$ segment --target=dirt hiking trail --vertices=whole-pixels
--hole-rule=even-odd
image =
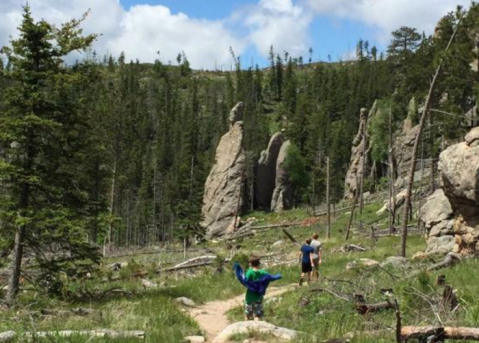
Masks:
[[[193,308],[188,311],[191,316],[196,320],[203,331],[204,331],[207,342],[212,342],[216,336],[224,330],[227,326],[231,324],[228,320],[227,316],[227,312],[232,309],[239,306],[243,306],[243,301],[245,296],[244,293],[233,298],[221,301],[216,301],[208,302],[200,306]],[[269,288],[266,294],[265,299],[279,296],[296,288],[296,285],[287,285],[289,286],[277,287],[273,287]]]

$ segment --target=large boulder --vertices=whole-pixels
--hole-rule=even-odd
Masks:
[[[286,328],[278,327],[272,324],[262,321],[245,321],[241,322],[237,322],[226,327],[213,341],[213,343],[225,343],[230,341],[230,337],[234,335],[243,334],[247,334],[251,332],[257,332],[270,335],[281,341],[289,341],[294,339],[300,334],[296,331],[292,330]]]
[[[363,172],[363,165],[367,167],[363,160],[365,158],[364,153],[367,149],[368,143],[367,127],[368,123],[368,112],[366,108],[362,108],[360,111],[360,124],[358,132],[352,143],[350,163],[345,180],[345,193],[344,195],[345,199],[353,199],[358,194],[359,190],[360,177],[362,173],[367,173],[366,169]]]
[[[453,217],[454,214],[449,200],[445,195],[443,189],[437,189],[432,195],[428,197],[425,204],[421,208],[420,219],[428,232],[428,237],[438,237],[446,235],[452,235]]]
[[[441,178],[445,196],[449,199],[455,216],[454,228],[455,240],[454,252],[459,252],[465,254],[476,254],[479,250],[479,127],[475,127],[466,137],[465,142],[453,145],[442,152],[440,156],[439,167],[441,171]]]
[[[441,254],[443,255],[448,253],[454,250],[455,244],[455,238],[452,236],[442,236],[440,237],[432,237],[428,239],[427,245],[426,254],[430,255]]]
[[[288,178],[288,174],[284,167],[284,163],[287,157],[287,151],[291,144],[289,140],[283,143],[279,152],[278,157],[276,163],[276,171],[275,188],[273,192],[271,204],[271,210],[275,212],[282,212],[280,211],[291,209],[293,205],[293,195],[291,186]]]
[[[236,216],[241,214],[236,211],[240,211],[243,205],[242,189],[243,185],[243,175],[245,171],[245,156],[243,148],[243,121],[236,121],[239,117],[238,113],[232,114],[240,108],[238,104],[233,110],[230,117],[232,121],[230,129],[221,139],[216,152],[215,162],[205,184],[202,212],[203,218],[202,226],[206,229],[207,238],[222,236],[228,233],[227,231],[234,229],[234,223]]]
[[[467,216],[474,216],[479,215],[479,126],[470,132],[466,137],[466,141],[455,145],[451,146],[441,153],[440,158],[439,165],[445,195],[448,197],[455,212]]]
[[[408,260],[406,258],[399,256],[392,256],[387,258],[387,259],[380,263],[380,267],[384,268],[388,267],[400,269],[406,269],[410,267]]]
[[[257,165],[256,176],[255,199],[257,208],[263,210],[270,210],[272,198],[276,185],[276,176],[277,160],[282,146],[284,142],[284,137],[282,133],[278,132],[272,136],[268,145],[267,149],[263,151]]]

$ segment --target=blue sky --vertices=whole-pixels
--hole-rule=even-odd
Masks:
[[[236,0],[28,0],[34,15],[38,19],[42,18],[57,24],[79,17],[90,8],[91,13],[83,25],[86,33],[102,33],[93,47],[99,56],[110,55],[117,56],[123,51],[128,59],[151,62],[159,58],[165,63],[175,63],[177,54],[184,51],[195,69],[231,69],[232,61],[229,51],[231,47],[241,57],[244,67],[253,64],[266,65],[269,46],[274,45],[276,52],[288,51],[293,56],[302,56],[307,60],[310,46],[314,51],[313,60],[328,60],[329,55],[333,60],[353,58],[358,39],[368,40],[371,46],[376,45],[380,51],[384,51],[389,41],[391,31],[404,25],[418,28],[420,32],[433,33],[435,25],[440,18],[459,4],[467,6],[471,0]],[[0,0],[0,46],[8,44],[9,36],[16,36],[16,28],[21,20],[21,7],[27,0]]]
[[[245,5],[253,5],[258,2],[254,0],[243,0],[239,1],[229,0],[143,0],[145,1],[137,0],[121,0],[122,5],[127,9],[138,4],[161,5],[168,7],[174,13],[182,12],[189,15],[190,17],[201,18],[214,19],[216,20],[224,18],[230,15],[236,10]]]
[[[333,16],[323,15],[317,15],[312,21],[308,29],[308,34],[311,38],[309,46],[313,48],[313,60],[327,60],[329,55],[333,60],[344,59],[349,55],[354,57],[355,46],[359,39],[369,40],[372,45],[376,45],[380,49],[385,48],[385,42],[378,42],[373,28],[358,21],[347,18],[338,18]],[[168,7],[173,14],[184,13],[190,17],[200,19],[204,18],[212,20],[221,20],[230,16],[245,7],[253,6],[259,2],[256,0],[243,0],[239,1],[225,0],[121,0],[121,4],[127,9],[139,4],[160,5]],[[248,66],[253,62],[262,65],[267,64],[267,60],[255,48],[250,47],[241,54],[242,63]],[[309,52],[302,53],[305,60],[309,59]],[[241,30],[242,28],[235,27],[236,30]]]

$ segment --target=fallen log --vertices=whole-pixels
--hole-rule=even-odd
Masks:
[[[258,226],[253,226],[248,229],[253,230],[262,230],[266,229],[283,228],[287,228],[296,226],[300,226],[303,224],[300,222],[294,222],[292,223],[273,224],[268,225]]]
[[[343,245],[340,250],[342,252],[351,252],[358,251],[363,252],[368,250],[364,247],[360,245],[350,244],[345,244],[347,245]]]
[[[0,342],[9,342],[16,338],[16,337],[29,338],[39,337],[43,338],[48,337],[66,337],[77,336],[102,337],[112,339],[117,339],[134,338],[145,339],[145,331],[125,331],[106,329],[98,329],[96,330],[75,330],[53,331],[43,332],[27,333],[19,335],[12,331],[5,332],[0,334]]]
[[[294,237],[285,229],[282,229],[283,233],[287,236],[290,241],[298,246],[300,246],[300,245]]]
[[[171,268],[179,268],[184,266],[193,265],[199,263],[208,262],[212,262],[218,257],[215,255],[203,255],[205,256],[201,256],[195,257],[185,261],[178,264]]]
[[[253,231],[249,232],[246,232],[229,237],[224,240],[226,241],[230,241],[234,240],[248,237],[255,236],[256,233]]]
[[[461,261],[461,256],[455,253],[448,253],[444,259],[444,260],[429,267],[427,269],[428,272],[435,271],[444,268],[452,266]]]
[[[457,327],[438,327],[428,326],[424,327],[408,326],[404,326],[401,330],[401,339],[406,341],[411,339],[422,340],[426,340],[430,338],[430,337],[434,337],[435,341],[446,340],[466,340],[479,341],[479,328]]]
[[[309,291],[311,292],[325,292],[330,294],[336,297],[345,301],[349,302],[350,300],[348,297],[340,295],[328,289],[324,288],[314,288]]]
[[[187,269],[194,268],[211,265],[214,262],[212,261],[208,261],[206,262],[202,262],[194,264],[179,266],[180,267],[177,266],[169,268],[160,269],[156,270],[156,273],[161,273],[166,272],[177,271]]]
[[[155,289],[159,288],[159,285],[150,281],[146,279],[142,279],[141,282],[142,280],[142,285],[144,288]]]
[[[109,258],[116,258],[133,256],[140,255],[162,254],[173,253],[183,253],[185,249],[157,249],[159,250],[143,251],[134,251],[123,253],[112,254],[107,256]],[[201,248],[201,249],[190,248],[186,250],[188,251],[186,252],[196,252],[200,253],[204,252],[205,253],[210,252],[210,249],[205,249]]]
[[[392,309],[396,309],[392,303],[385,301],[387,302],[382,302],[374,304],[369,304],[358,302],[355,303],[355,308],[359,314],[364,315],[371,313],[375,313],[380,311]]]
[[[92,309],[80,308],[72,308],[74,309],[65,310],[45,309],[40,310],[40,313],[45,316],[47,315],[54,316],[66,316],[70,315],[83,316],[91,315],[95,313],[96,311]]]
[[[439,270],[444,268],[453,266],[460,262],[461,258],[459,254],[454,253],[450,252],[445,257],[443,261],[434,264],[426,268],[426,272],[431,272]],[[419,269],[421,270],[416,270],[405,277],[408,278],[414,277],[420,274],[423,270],[424,269]]]

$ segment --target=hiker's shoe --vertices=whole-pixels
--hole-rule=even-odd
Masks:
[[[304,281],[305,280],[301,278],[299,282],[299,286],[302,286]]]

